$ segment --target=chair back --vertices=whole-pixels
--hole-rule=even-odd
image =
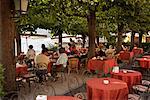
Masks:
[[[38,63],[37,66],[38,69],[47,69],[47,64],[43,63]]]
[[[79,59],[77,58],[71,58],[68,60],[69,64],[68,66],[71,68],[77,68],[78,67]]]
[[[122,52],[124,53],[120,53],[120,56],[121,60],[129,60],[130,58],[130,52]]]
[[[135,56],[139,55],[143,53],[143,50],[141,49],[133,49],[132,52],[133,52]]]

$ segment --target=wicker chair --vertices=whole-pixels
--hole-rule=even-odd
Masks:
[[[79,59],[77,58],[71,58],[67,61],[69,62],[68,69],[68,76],[72,70],[74,70],[78,73],[79,73],[78,70]]]

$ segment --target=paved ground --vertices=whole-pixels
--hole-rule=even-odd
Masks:
[[[84,89],[83,86],[85,82],[88,78],[88,77],[84,75],[83,77],[81,74],[79,74],[73,73],[68,76],[69,75],[65,74],[66,75],[66,79],[63,79],[63,81],[60,79],[59,78],[56,82],[50,81],[50,80],[42,84],[36,83],[32,83],[31,85],[31,89],[28,88],[28,84],[25,83],[23,86],[25,87],[21,87],[20,92],[21,96],[22,97],[18,99],[21,100],[35,100],[36,96],[40,94],[45,95],[51,95],[49,96],[58,95],[74,95],[76,92],[85,91],[85,87]],[[24,97],[25,99],[22,98]]]
[[[58,79],[58,81],[54,82],[50,80],[49,80],[46,82],[42,84],[37,83],[33,83],[31,84],[31,88],[29,89],[28,85],[25,81],[23,84],[23,85],[20,89],[19,93],[21,96],[20,95],[18,99],[15,100],[35,100],[36,96],[40,94],[45,95],[53,96],[54,95],[69,95],[73,96],[75,93],[82,92],[86,92],[85,85],[86,80],[92,77],[96,77],[95,73],[94,75],[89,74],[85,75],[73,73],[71,73],[68,77],[67,73],[65,74],[66,78],[67,79],[63,78],[63,82],[61,79]],[[144,70],[139,68],[135,68],[135,70],[141,71],[143,75],[143,79],[145,79],[150,80],[150,76],[147,76],[147,71]],[[124,66],[120,68],[130,69],[134,69],[129,65],[122,65]],[[7,99],[10,100],[12,99]]]

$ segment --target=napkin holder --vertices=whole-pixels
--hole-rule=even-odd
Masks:
[[[117,73],[119,73],[119,66],[115,66],[115,68],[114,66],[112,72]]]
[[[47,100],[47,96],[45,95],[38,95],[36,98],[36,100]]]

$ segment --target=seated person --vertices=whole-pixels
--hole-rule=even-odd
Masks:
[[[79,52],[77,50],[75,45],[72,46],[71,55],[77,54],[75,55],[79,55]]]
[[[129,47],[127,46],[122,45],[123,52],[124,51],[129,51]]]
[[[47,58],[48,53],[48,49],[44,48],[46,49],[43,49],[41,54],[37,55],[35,60],[36,66],[38,70],[37,70],[36,74],[39,78],[39,82],[42,82],[43,81],[43,77],[47,72],[47,68],[50,61],[48,57]]]
[[[60,48],[59,51],[60,55],[56,63],[56,65],[63,65],[64,69],[67,65],[68,57],[66,53],[65,54],[65,49],[64,48]]]
[[[105,55],[109,58],[112,58],[114,56],[115,50],[115,48],[114,50],[111,44],[109,47],[109,49],[107,49],[105,53],[107,54]]]
[[[134,44],[133,50],[134,49],[138,49],[138,44]]]
[[[101,50],[96,53],[96,58],[98,56],[102,57],[105,56],[106,58],[106,56],[105,52],[101,49],[99,49]]]
[[[29,48],[26,55],[27,59],[27,61],[28,67],[32,67],[32,62],[34,62],[35,57],[36,53],[35,55],[35,50],[33,49],[33,45],[29,45]]]
[[[62,68],[62,71],[64,71],[64,69],[65,69],[67,65],[68,57],[66,53],[65,54],[65,49],[64,48],[60,48],[59,51],[60,55],[57,61],[56,62],[55,66],[53,66],[52,70],[52,74],[55,78],[57,68]]]

